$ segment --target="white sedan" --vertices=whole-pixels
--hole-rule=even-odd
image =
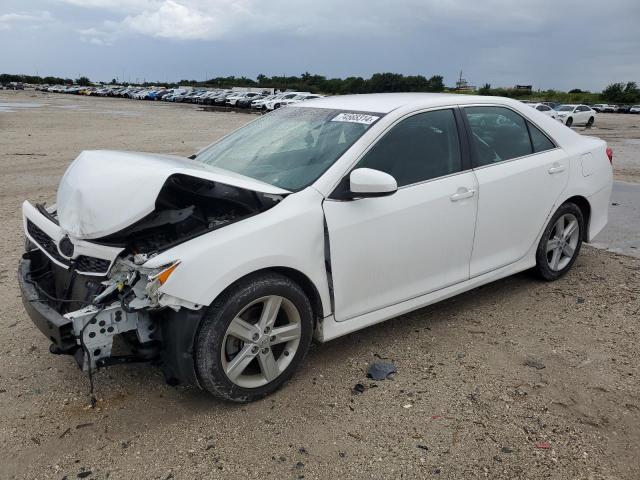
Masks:
[[[287,102],[300,95],[309,94],[311,93],[307,92],[287,92],[265,103],[263,108],[269,111],[272,111],[279,108]]]
[[[549,106],[543,103],[527,103],[526,105],[539,111],[548,116],[555,119],[557,118],[557,114],[556,110],[555,110]]]
[[[590,128],[594,123],[597,113],[597,112],[586,105],[580,105],[567,104],[556,107],[557,119],[569,127],[573,125],[584,125]]]
[[[162,367],[168,379],[195,385],[221,398],[243,402],[260,398],[279,388],[302,363],[313,337],[322,343],[530,268],[546,281],[558,279],[570,270],[584,242],[590,241],[605,226],[612,184],[611,151],[601,139],[579,135],[538,111],[513,100],[492,97],[438,94],[377,94],[323,98],[284,108],[259,118],[190,157],[111,151],[85,151],[71,164],[60,182],[56,206],[22,204],[27,249],[19,265],[19,281],[26,311],[51,343],[51,352],[71,354],[86,371],[129,360],[151,360]],[[129,345],[130,356],[116,356],[112,347],[115,336]]]
[[[308,94],[300,94],[288,99],[284,99],[280,100],[280,107],[293,104],[314,99],[322,98],[322,95],[314,94],[306,93]]]

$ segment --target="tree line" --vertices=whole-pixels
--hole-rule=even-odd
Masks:
[[[299,76],[268,76],[261,74],[255,79],[235,76],[217,77],[202,81],[184,79],[176,83],[180,85],[225,88],[235,87],[274,88],[281,90],[296,90],[330,94],[365,93],[398,92],[408,91],[419,92],[440,92],[446,89],[441,75],[434,75],[429,78],[421,75],[406,75],[394,73],[377,73],[366,79],[362,77],[330,78],[320,75],[314,75],[306,72]],[[64,84],[91,85],[91,80],[85,76],[75,79],[50,76],[44,77],[29,75],[0,74],[0,83],[21,82],[31,84]],[[142,86],[171,86],[177,84],[172,82],[143,82]],[[128,82],[118,82],[115,77],[110,84],[128,84]]]
[[[184,85],[214,88],[228,88],[232,87],[273,88],[280,90],[308,91],[314,93],[335,94],[399,92],[441,92],[446,90],[442,75],[434,75],[428,78],[422,75],[406,75],[388,72],[374,74],[369,78],[351,76],[346,78],[328,78],[324,76],[306,72],[298,76],[268,76],[261,74],[254,79],[242,76],[215,77],[204,81],[186,80],[177,81],[177,85]],[[597,103],[603,101],[613,103],[640,103],[640,89],[635,81],[611,83],[600,94],[573,88],[568,92],[549,90],[533,92],[527,90],[511,88],[493,88],[488,82],[474,92],[463,92],[482,95],[499,96],[521,99],[529,99],[533,98],[566,103]],[[75,79],[50,76],[44,77],[29,75],[0,74],[0,85],[12,82],[21,82],[31,84],[73,84],[85,86],[93,84],[86,75]],[[141,86],[176,86],[174,82],[143,82]],[[129,84],[126,82],[118,82],[115,77],[110,84]]]
[[[336,94],[359,93],[404,92],[443,92],[445,88],[442,75],[434,75],[429,78],[421,75],[406,75],[388,72],[382,73],[376,73],[367,79],[360,77],[334,78],[327,78],[323,76],[306,72],[299,76],[268,76],[261,74],[255,79],[233,76],[212,78],[203,82],[196,82],[192,80],[180,80],[181,85],[193,85],[223,88],[233,86],[261,88],[266,87],[275,88],[279,90],[287,90],[308,91],[314,93]]]

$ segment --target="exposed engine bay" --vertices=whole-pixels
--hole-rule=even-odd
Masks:
[[[212,231],[269,209],[281,200],[282,196],[261,193],[186,175],[177,174],[169,177],[159,193],[154,211],[141,220],[119,232],[95,240],[97,243],[125,248],[129,253],[148,255],[164,250],[209,231]]]

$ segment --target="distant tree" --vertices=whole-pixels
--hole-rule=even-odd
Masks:
[[[443,80],[443,77],[439,75],[435,75],[431,77],[430,77],[428,81],[428,91],[435,92],[440,92],[444,91],[445,88]]]
[[[113,85],[117,84],[117,80],[116,78],[112,78],[111,82],[109,83]]]
[[[640,101],[640,90],[636,82],[630,81],[625,83],[621,82],[609,84],[604,90],[601,95],[603,99],[613,103],[635,103]]]
[[[569,91],[568,93],[573,94],[578,94],[585,93],[584,91],[578,88],[570,90]]]
[[[479,88],[477,93],[480,95],[491,95],[491,85],[490,83],[486,83],[481,87]]]
[[[88,77],[84,76],[82,76],[75,80],[75,82],[76,84],[82,86],[89,86],[91,85],[91,81]]]

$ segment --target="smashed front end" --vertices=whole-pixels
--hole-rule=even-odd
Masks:
[[[92,222],[102,228],[114,217],[111,204],[96,205],[81,200],[91,194],[101,195],[108,188],[103,185],[101,191],[83,191],[81,184],[67,182],[67,190],[74,190],[65,200],[66,204],[48,207],[23,202],[23,215],[26,249],[19,266],[19,282],[25,309],[35,324],[50,341],[52,353],[73,355],[81,368],[89,371],[108,365],[133,361],[155,361],[162,366],[169,380],[197,383],[189,355],[203,306],[162,293],[162,286],[180,265],[179,257],[158,268],[149,268],[144,265],[159,254],[189,240],[267,210],[279,202],[280,197],[179,173],[165,174],[152,206],[125,227],[98,237],[88,227]],[[105,212],[104,222],[95,217],[102,207]],[[134,211],[133,207],[118,218]],[[58,191],[58,204],[63,195]]]

